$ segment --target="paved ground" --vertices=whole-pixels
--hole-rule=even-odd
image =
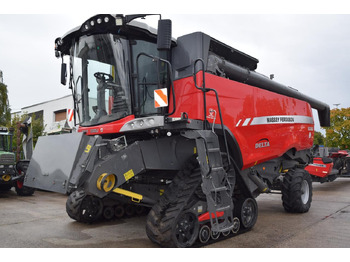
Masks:
[[[145,231],[145,217],[137,217],[106,222],[90,225],[77,223],[69,218],[65,211],[66,196],[54,193],[38,191],[32,197],[18,197],[14,191],[0,193],[0,247],[43,247],[112,247],[116,248],[137,247],[158,247],[148,240]],[[284,212],[281,202],[281,196],[276,194],[272,195],[263,195],[258,197],[259,215],[257,223],[250,232],[207,246],[216,248],[225,247],[252,248],[256,247],[263,248],[271,247],[294,248],[308,247],[312,248],[341,247],[350,248],[350,178],[340,178],[333,182],[323,184],[313,183],[314,191],[312,206],[309,212],[305,214],[289,214]]]

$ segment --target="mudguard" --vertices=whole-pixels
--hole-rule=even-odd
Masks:
[[[91,141],[95,137],[89,137],[82,133],[72,133],[70,134],[65,134],[39,137],[32,158],[28,167],[27,173],[25,178],[24,185],[29,187],[66,194],[69,180],[78,160],[89,154]]]

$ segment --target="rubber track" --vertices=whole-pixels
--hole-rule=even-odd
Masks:
[[[79,210],[81,203],[85,196],[86,196],[84,191],[82,190],[76,190],[70,195],[69,196],[66,202],[66,211],[69,217],[79,222],[86,223],[88,222],[83,220],[82,220],[80,215]]]
[[[157,203],[152,208],[147,217],[146,228],[146,232],[151,241],[165,247],[177,247],[177,243],[173,240],[173,229],[179,215],[185,210],[191,206],[191,200],[196,190],[200,186],[201,180],[201,176],[197,160],[193,157],[175,177],[172,182]]]

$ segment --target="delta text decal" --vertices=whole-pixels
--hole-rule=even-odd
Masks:
[[[267,138],[263,138],[265,139],[262,139],[256,142],[255,145],[255,149],[270,147],[270,143],[268,139]]]

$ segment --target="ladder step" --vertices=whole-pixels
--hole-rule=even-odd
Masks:
[[[211,170],[213,172],[218,172],[225,171],[223,167],[221,166],[219,167],[212,167]]]
[[[225,207],[216,208],[216,212],[220,212],[223,211],[228,210],[232,207],[228,206],[223,206]]]
[[[209,152],[210,153],[221,152],[220,148],[210,148],[206,150]]]
[[[225,186],[221,187],[219,187],[211,189],[211,192],[219,192],[226,191],[229,189]]]

